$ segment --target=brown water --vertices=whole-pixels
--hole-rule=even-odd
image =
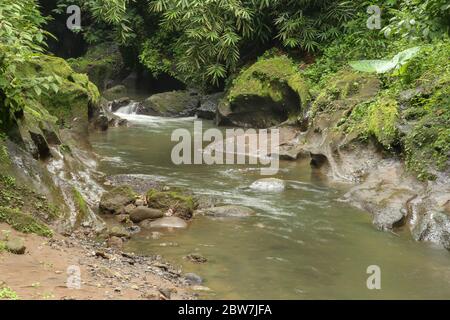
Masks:
[[[109,174],[146,174],[174,185],[182,185],[196,193],[215,196],[228,203],[239,204],[251,207],[257,211],[257,216],[243,219],[216,220],[203,217],[196,218],[186,230],[164,234],[159,240],[153,240],[148,232],[143,232],[128,243],[127,250],[149,254],[161,254],[168,260],[183,267],[184,272],[194,272],[204,278],[204,286],[211,288],[212,292],[201,294],[205,298],[232,299],[389,299],[393,298],[408,299],[450,299],[450,254],[446,251],[427,244],[414,242],[406,231],[397,235],[375,231],[368,214],[338,201],[346,187],[328,185],[322,177],[313,175],[307,162],[282,162],[276,177],[287,181],[287,189],[279,193],[267,193],[255,191],[248,188],[251,183],[261,178],[258,168],[249,166],[218,166],[196,165],[176,166],[171,163],[170,155],[174,143],[170,141],[171,132],[177,128],[193,129],[193,119],[172,120],[150,117],[130,116],[132,125],[128,128],[116,128],[92,136],[92,142],[98,154],[104,158],[99,169]],[[369,290],[366,285],[367,275],[366,270],[371,264],[381,267],[381,290]],[[208,259],[207,263],[199,265],[186,261],[183,257],[191,253],[199,253]],[[204,122],[204,127],[211,127],[212,123]]]

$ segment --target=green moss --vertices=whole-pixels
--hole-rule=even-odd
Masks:
[[[72,191],[74,201],[79,214],[77,216],[78,224],[82,221],[87,217],[89,213],[89,209],[85,200],[79,191],[75,188],[73,188]]]
[[[4,207],[0,207],[0,222],[9,224],[11,227],[20,232],[27,233],[33,233],[41,236],[48,237],[53,237],[53,232],[49,227],[35,219],[35,218],[18,210]]]
[[[106,80],[107,80],[116,78],[122,69],[123,63],[122,57],[118,49],[112,45],[106,44],[101,44],[89,48],[85,56],[75,59],[69,59],[68,62],[75,71],[80,73],[87,74],[90,80],[98,87],[104,89]]]
[[[382,98],[369,105],[367,116],[363,124],[365,127],[367,133],[374,136],[382,145],[388,149],[397,141],[398,133],[396,126],[399,114],[398,111],[398,106],[396,101],[391,99],[382,99]]]
[[[70,125],[74,118],[83,119],[87,122],[88,116],[88,106],[98,106],[100,95],[95,85],[91,83],[86,75],[75,73],[66,61],[60,58],[47,55],[38,55],[31,61],[22,65],[16,72],[25,78],[28,75],[37,75],[40,77],[57,77],[59,90],[55,92],[50,88],[42,93],[38,102],[34,101],[27,101],[27,106],[25,110],[30,119],[34,118],[36,122],[45,121],[53,123],[57,120],[60,125]]]
[[[151,189],[146,193],[147,200],[149,207],[157,209],[168,210],[172,210],[179,216],[187,218],[191,217],[195,208],[195,203],[193,197],[185,194],[180,191],[160,191],[156,189]]]
[[[59,208],[54,206],[48,202],[46,198],[38,194],[26,186],[18,184],[13,176],[6,175],[0,175],[0,206],[18,210],[28,212],[45,220],[50,222],[60,217],[60,212]]]
[[[19,300],[19,297],[16,292],[11,289],[7,287],[2,287],[4,288],[0,288],[0,300]]]
[[[235,79],[228,95],[228,101],[233,102],[237,97],[244,96],[257,96],[270,98],[275,102],[282,102],[285,98],[284,92],[279,88],[284,86],[291,89],[298,95],[301,104],[305,104],[309,99],[309,89],[300,72],[294,62],[284,55],[267,58],[262,58],[245,70]],[[297,112],[301,112],[301,106],[299,104]]]
[[[436,91],[429,97],[423,103],[422,111],[426,113],[417,120],[411,131],[404,137],[404,141],[407,167],[418,175],[419,179],[423,180],[434,179],[435,175],[431,171],[436,170],[443,171],[449,166],[450,142],[450,82],[443,88]]]

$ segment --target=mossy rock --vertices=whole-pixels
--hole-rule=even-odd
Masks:
[[[148,206],[151,208],[158,209],[166,211],[170,210],[174,212],[172,213],[177,216],[185,219],[189,219],[192,217],[195,206],[195,202],[192,196],[177,190],[164,191],[160,191],[156,189],[150,189],[146,195]]]
[[[284,55],[267,58],[262,58],[250,67],[242,71],[240,75],[235,79],[225,99],[219,104],[218,111],[217,121],[219,125],[232,125],[245,127],[266,128],[280,123],[292,118],[301,119],[307,102],[309,99],[309,91],[308,86],[294,62]]]
[[[127,186],[120,186],[115,188],[110,191],[103,194],[100,201],[99,207],[101,212],[105,213],[116,214],[121,214],[125,207],[126,206],[134,202],[137,196],[131,187]]]
[[[100,96],[97,88],[89,79],[87,75],[76,73],[65,60],[57,57],[46,55],[39,55],[32,60],[21,67],[18,72],[25,76],[28,75],[35,75],[42,77],[56,76],[60,80],[59,89],[56,93],[50,89],[42,93],[40,100],[41,106],[30,106],[35,110],[42,108],[46,109],[52,116],[56,117],[59,124],[74,127],[81,127],[87,130],[88,117],[90,109],[98,107]]]
[[[49,227],[32,216],[24,213],[18,210],[4,207],[0,207],[0,222],[9,224],[13,228],[18,231],[24,233],[31,233],[46,237],[53,237],[53,232]]]
[[[89,78],[100,90],[104,90],[116,79],[121,78],[124,68],[124,64],[122,56],[118,47],[114,44],[104,43],[89,48],[86,54],[82,57],[68,60],[69,63],[76,72],[87,74]]]
[[[198,94],[188,91],[180,90],[182,91],[173,91],[156,94],[151,96],[140,104],[137,110],[138,114],[157,116],[175,117],[188,116],[193,116],[200,105],[200,98]]]

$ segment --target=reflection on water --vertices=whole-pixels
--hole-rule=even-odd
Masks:
[[[214,290],[204,296],[223,299],[278,299],[403,298],[407,299],[420,298],[450,299],[450,257],[447,251],[412,241],[406,231],[398,235],[376,231],[371,224],[369,215],[338,201],[343,191],[339,186],[329,187],[322,177],[313,175],[307,162],[282,162],[280,170],[276,177],[287,181],[287,188],[284,192],[266,193],[250,189],[250,185],[256,180],[261,178],[259,168],[246,166],[214,166],[198,165],[174,166],[170,159],[171,149],[177,143],[169,141],[172,131],[178,127],[193,129],[193,118],[171,119],[131,115],[126,115],[132,125],[128,128],[118,128],[93,135],[92,141],[98,154],[103,157],[100,169],[110,174],[146,174],[160,177],[171,184],[184,186],[198,194],[217,196],[222,202],[250,206],[258,212],[257,216],[243,219],[224,219],[220,220],[202,217],[196,218],[187,230],[164,234],[160,239],[153,239],[150,232],[143,232],[130,242],[127,249],[142,253],[160,254],[170,261],[183,266],[184,272],[195,272],[205,279],[204,285]],[[378,265],[381,269],[381,290],[368,290],[366,286],[367,268],[371,265]],[[199,253],[209,260],[204,264],[194,264],[182,258],[191,253]],[[212,127],[212,123],[204,122],[204,128]]]

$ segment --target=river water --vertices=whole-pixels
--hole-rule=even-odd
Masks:
[[[91,136],[93,146],[102,159],[99,169],[108,174],[146,174],[172,185],[184,186],[196,193],[218,197],[223,202],[247,206],[256,210],[258,215],[248,218],[219,220],[203,217],[196,217],[187,230],[166,233],[159,239],[153,239],[150,232],[143,231],[127,244],[126,250],[147,254],[160,254],[172,263],[182,266],[184,272],[194,272],[204,279],[204,286],[211,288],[210,292],[201,293],[202,298],[231,299],[357,299],[446,299],[450,298],[450,254],[445,250],[427,244],[414,242],[406,231],[396,234],[377,231],[372,225],[368,214],[339,201],[347,186],[329,185],[325,179],[311,171],[309,164],[304,161],[280,162],[280,171],[275,177],[287,181],[286,191],[270,193],[251,190],[248,185],[261,178],[259,169],[255,166],[242,166],[174,165],[171,160],[171,149],[177,143],[170,141],[172,131],[178,128],[193,130],[193,119],[169,119],[131,115],[122,115],[130,120],[130,128],[113,128],[104,133],[98,132]],[[381,273],[381,290],[368,290],[366,282],[368,277],[367,268],[372,265],[379,266]],[[182,257],[192,253],[199,253],[209,260],[204,264],[193,264]],[[204,128],[213,127],[212,122],[204,121]]]

